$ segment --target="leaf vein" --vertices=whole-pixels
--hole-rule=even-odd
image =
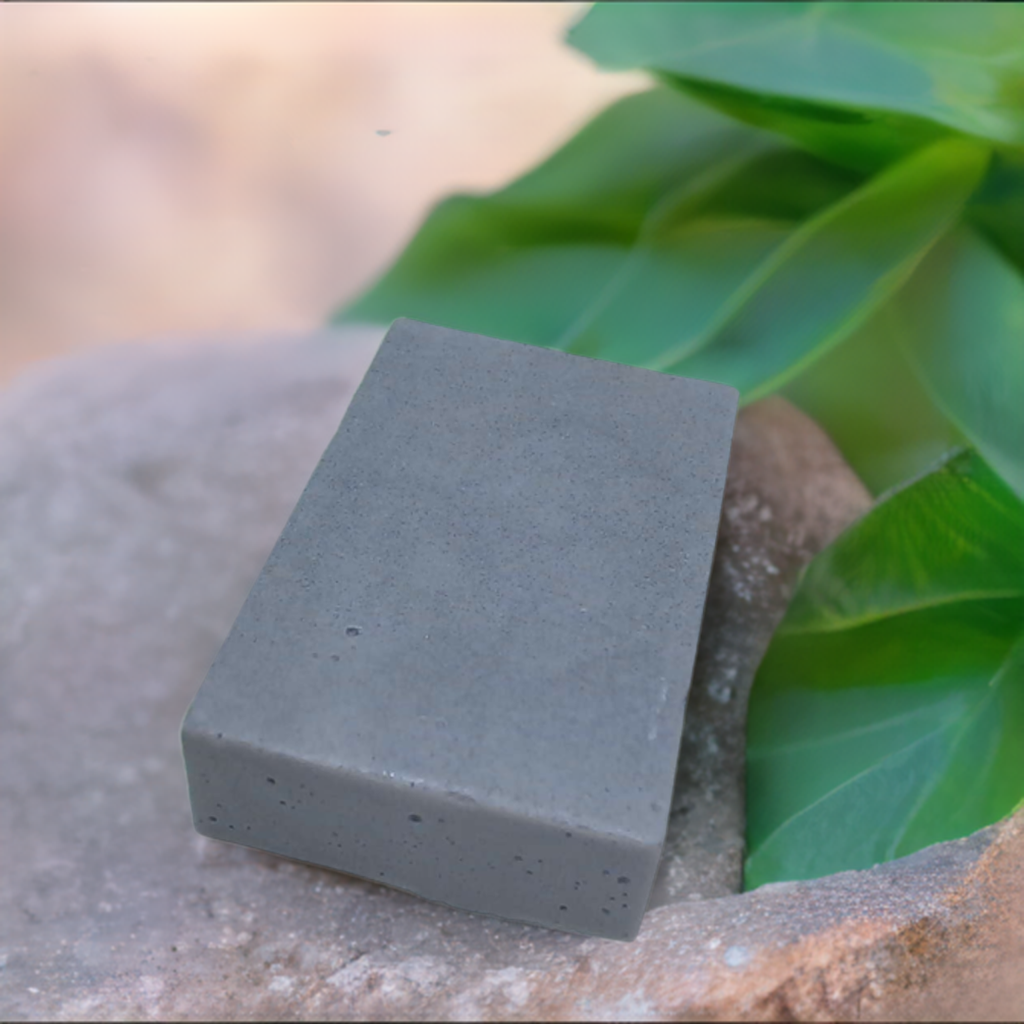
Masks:
[[[784,623],[779,627],[778,635],[796,636],[835,633],[858,628],[878,622],[931,608],[983,600],[1018,600],[1024,597],[1024,589],[1007,588],[995,590],[962,591],[955,594],[920,600],[912,603],[894,608],[886,608],[876,612],[824,621],[819,624],[795,625],[788,626]]]

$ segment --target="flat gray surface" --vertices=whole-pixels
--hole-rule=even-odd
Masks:
[[[666,829],[685,706],[716,538],[736,405],[734,389],[400,320],[392,328],[238,617],[186,720],[186,749],[197,828],[211,835],[374,878],[449,904],[548,925],[624,938],[635,935],[653,881]]]

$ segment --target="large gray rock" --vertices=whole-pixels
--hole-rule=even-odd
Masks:
[[[184,711],[370,359],[378,334],[230,345],[152,345],[116,349],[37,368],[0,396],[0,817],[0,1016],[6,1019],[93,1018],[577,1019],[948,1015],[1011,1015],[1024,998],[1024,979],[1016,969],[1024,955],[1024,818],[883,867],[737,895],[742,853],[743,711],[750,680],[802,563],[866,504],[866,496],[822,433],[781,400],[762,403],[740,414],[723,520],[656,903],[633,944],[583,938],[463,914],[364,882],[199,837],[192,831],[177,734]]]

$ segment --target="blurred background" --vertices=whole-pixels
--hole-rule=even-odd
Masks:
[[[645,87],[643,75],[604,75],[560,39],[586,3],[404,3],[0,4],[0,387],[31,362],[102,344],[156,337],[301,330],[320,326],[330,310],[359,291],[399,253],[433,202],[453,190],[490,190],[529,168],[614,98]]]

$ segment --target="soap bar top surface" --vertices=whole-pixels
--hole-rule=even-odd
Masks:
[[[719,518],[737,399],[732,388],[402,320],[393,325],[256,583],[189,713],[190,730],[231,728],[231,739],[277,753],[557,823],[576,824],[649,843],[662,843]]]

